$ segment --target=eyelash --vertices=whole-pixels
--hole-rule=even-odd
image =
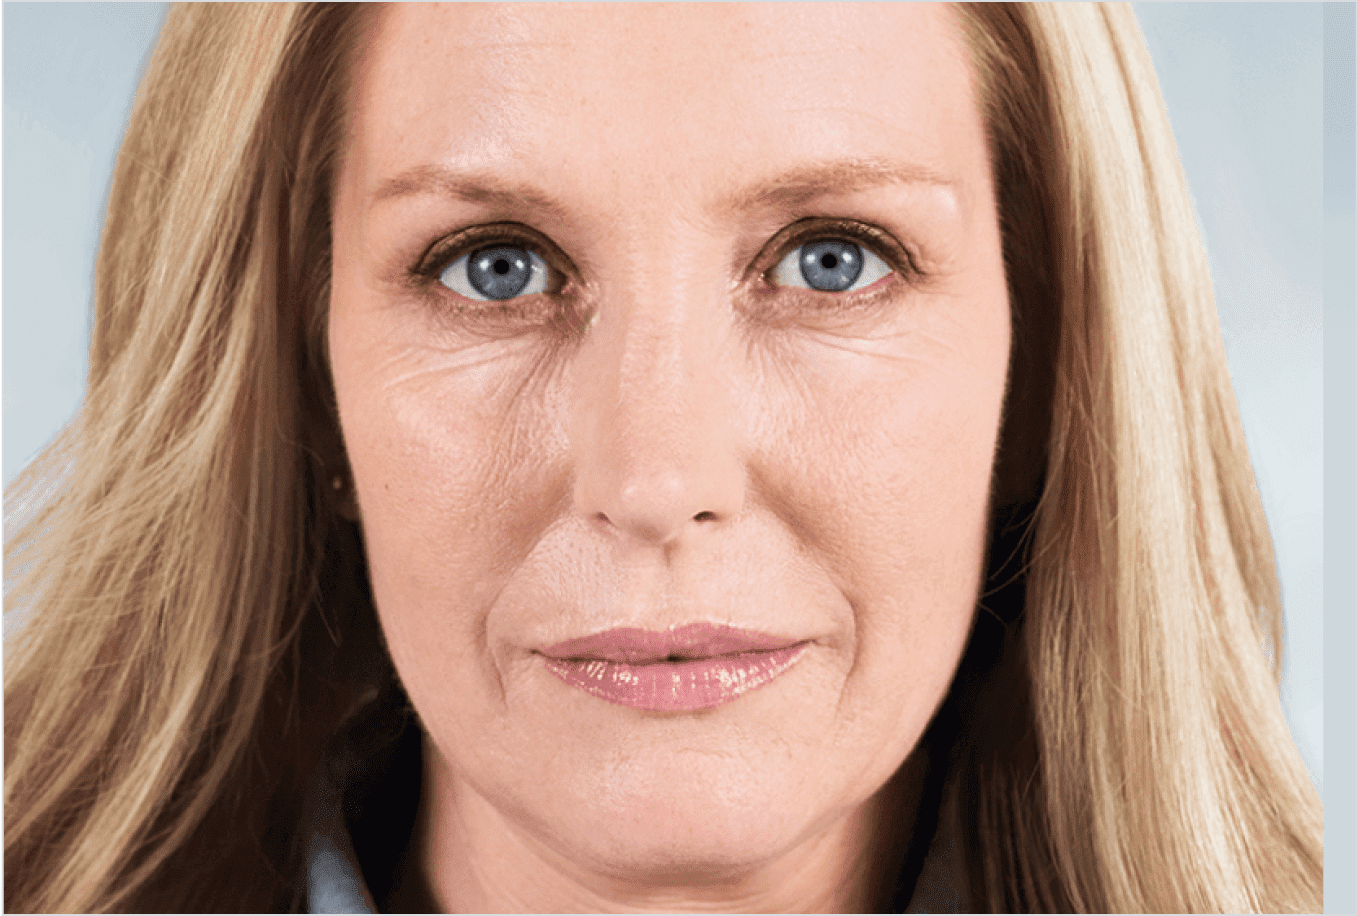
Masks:
[[[459,258],[476,250],[501,245],[523,248],[540,255],[554,273],[561,272],[552,263],[561,261],[561,257],[554,247],[545,244],[539,236],[516,224],[495,224],[469,229],[438,240],[426,248],[410,270],[411,278],[420,282],[439,283],[442,273]],[[501,300],[506,303],[513,300]]]
[[[764,249],[775,252],[768,266],[759,272],[766,282],[783,258],[792,251],[811,242],[830,239],[843,239],[859,244],[881,258],[901,280],[907,283],[916,283],[924,278],[910,252],[896,241],[890,234],[872,225],[844,219],[811,218],[797,221],[784,230],[785,238],[774,237],[773,242]],[[847,299],[860,293],[800,290],[818,295]],[[781,289],[787,288],[768,283],[771,287]]]
[[[913,285],[927,278],[909,251],[883,230],[869,224],[837,218],[807,218],[792,224],[774,236],[755,258],[755,263],[763,265],[755,272],[767,292],[775,291],[790,292],[819,299],[828,297],[839,306],[858,298],[879,299],[881,291],[831,292],[780,286],[769,281],[772,273],[787,254],[810,242],[838,238],[861,244],[883,260],[900,281]],[[509,223],[476,227],[439,240],[428,246],[410,270],[410,278],[419,285],[463,299],[440,282],[443,272],[459,258],[475,250],[496,245],[516,246],[534,252],[546,262],[550,271],[559,277],[565,273],[556,265],[570,260],[539,235],[518,224]],[[502,316],[518,310],[519,300],[536,298],[531,295],[489,302],[466,301],[471,305],[459,307],[459,311],[489,311]],[[567,276],[564,281],[545,291],[547,296],[559,295],[571,283]]]

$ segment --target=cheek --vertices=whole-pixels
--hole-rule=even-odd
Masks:
[[[459,681],[464,688],[489,689],[499,678],[485,650],[483,619],[501,588],[526,555],[567,487],[566,477],[548,471],[541,458],[555,436],[539,400],[527,395],[536,383],[529,358],[497,350],[498,362],[488,363],[470,349],[443,348],[407,340],[380,322],[380,315],[340,304],[334,309],[331,326],[331,354],[338,407],[359,504],[373,597],[394,662],[413,692],[420,681],[436,696]]]
[[[893,722],[878,721],[882,734],[918,736],[950,681],[970,627],[982,573],[992,465],[1003,400],[1009,342],[1007,302],[1001,280],[964,308],[952,300],[919,301],[920,318],[890,349],[871,360],[833,350],[798,365],[805,393],[789,416],[784,441],[797,443],[770,482],[790,521],[853,610],[853,673],[845,685],[845,706],[872,717],[897,716]]]
[[[912,319],[893,330],[873,352],[845,351],[841,346],[809,346],[784,376],[797,378],[796,386],[785,385],[779,419],[767,436],[774,502],[791,514],[795,528],[846,573],[878,576],[880,563],[907,575],[898,565],[910,558],[944,553],[983,538],[984,518],[1006,377],[1009,340],[1006,300],[1001,286],[996,294],[964,305],[940,298],[915,300]],[[913,574],[951,569],[913,562]],[[773,448],[782,450],[779,460],[771,457]]]

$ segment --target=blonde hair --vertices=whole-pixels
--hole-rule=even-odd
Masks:
[[[6,512],[26,515],[7,545],[7,605],[28,615],[6,649],[5,907],[19,910],[294,909],[302,905],[298,796],[328,737],[369,686],[391,677],[369,604],[356,528],[334,510],[329,481],[344,469],[324,350],[330,187],[342,141],[346,74],[365,19],[359,7],[285,5],[179,6],[171,12],[138,98],[115,174],[96,276],[96,312],[88,394],[80,415],[6,495]],[[1321,908],[1321,807],[1288,734],[1279,705],[1280,601],[1272,552],[1230,387],[1205,258],[1151,65],[1131,14],[1125,7],[961,6],[992,151],[1016,334],[996,482],[995,556],[1002,560],[1016,528],[1025,594],[1010,615],[982,613],[943,720],[956,722],[947,765],[960,798],[973,908],[1108,911],[1312,911]]]

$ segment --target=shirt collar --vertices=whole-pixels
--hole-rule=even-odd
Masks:
[[[306,859],[307,901],[309,913],[333,913],[374,914],[377,909],[364,880],[344,818],[338,790],[322,765],[313,779],[308,798],[307,852]]]

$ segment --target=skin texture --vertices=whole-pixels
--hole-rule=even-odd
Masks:
[[[398,5],[375,18],[356,77],[350,135],[336,193],[330,339],[333,376],[378,611],[394,662],[425,729],[426,781],[403,899],[447,910],[844,910],[871,906],[883,805],[912,811],[910,754],[947,690],[969,633],[984,556],[987,499],[1010,347],[1009,312],[986,145],[959,29],[945,8],[911,6],[490,7]],[[537,648],[623,625],[658,630],[702,620],[812,641],[802,660],[775,681],[718,708],[682,715],[611,705],[552,676]],[[441,266],[502,234],[453,250],[423,278],[414,271],[432,247],[465,228],[513,223],[554,271],[551,291],[500,304],[468,302],[436,281]],[[846,236],[839,220],[876,227],[883,242],[863,243],[895,270],[864,292],[826,293],[773,285],[772,269],[801,243]]]

